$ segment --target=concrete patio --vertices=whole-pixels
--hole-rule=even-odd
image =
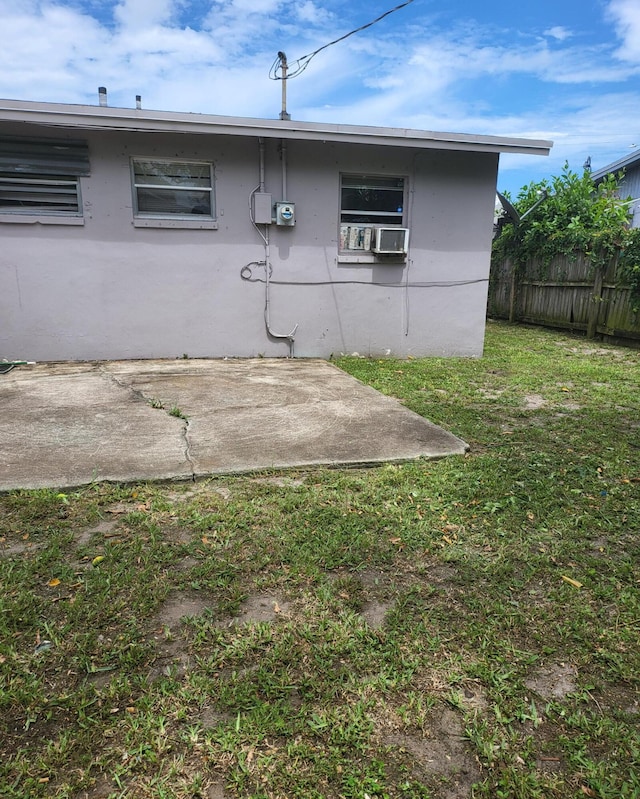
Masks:
[[[321,465],[355,465],[460,455],[468,449],[466,443],[323,360],[231,359],[227,360],[158,360],[40,364],[18,367],[0,377],[0,437],[0,490],[78,486],[96,481],[187,480],[218,474]]]

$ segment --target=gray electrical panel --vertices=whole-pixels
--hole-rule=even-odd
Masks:
[[[253,194],[253,221],[257,224],[271,224],[273,220],[272,217],[273,205],[272,196],[270,193],[258,192]]]

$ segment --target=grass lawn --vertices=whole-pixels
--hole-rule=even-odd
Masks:
[[[465,439],[472,446],[468,456],[367,469],[324,469],[212,479],[194,484],[93,485],[76,491],[23,491],[0,496],[0,797],[32,798],[275,799],[527,799],[640,797],[640,352],[602,345],[559,333],[490,324],[485,359],[339,360],[340,367]]]

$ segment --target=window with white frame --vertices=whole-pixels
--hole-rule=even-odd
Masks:
[[[137,217],[193,218],[197,216],[215,220],[215,206],[213,172],[212,163],[198,161],[140,158],[133,158],[131,163],[134,198],[134,212]]]
[[[80,189],[80,177],[89,175],[88,147],[86,141],[59,139],[39,139],[23,137],[0,137],[0,214],[22,214],[69,217],[82,217],[82,209]]]

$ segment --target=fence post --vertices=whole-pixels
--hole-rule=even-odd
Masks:
[[[597,330],[597,324],[601,306],[604,274],[604,270],[596,266],[594,280],[594,284],[590,300],[588,315],[587,332],[587,338],[591,339],[595,338]]]
[[[517,267],[512,262],[508,262],[511,268],[510,294],[509,307],[509,323],[515,323],[517,316],[516,310],[517,308],[517,295],[518,291],[517,278]]]

